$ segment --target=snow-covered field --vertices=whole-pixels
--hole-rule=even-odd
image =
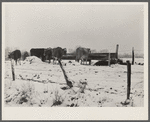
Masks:
[[[80,65],[80,64],[72,60],[71,61],[67,60],[62,60],[63,66],[67,74],[69,79],[73,82],[73,87],[70,89],[62,89],[67,86],[64,77],[62,70],[58,64],[53,65],[42,61],[36,57],[32,56],[27,58],[26,60],[21,62],[21,65],[14,65],[15,72],[15,76],[16,80],[12,82],[11,61],[5,61],[5,80],[3,81],[4,85],[4,96],[5,106],[22,106],[52,107],[57,107],[61,106],[68,107],[127,107],[125,106],[134,107],[144,107],[144,65],[131,65],[131,86],[130,103],[126,105],[122,103],[124,103],[127,97],[127,65],[120,65],[116,64],[110,66],[112,67],[104,66]],[[88,82],[84,90],[84,93],[81,93],[82,86],[81,82]],[[135,59],[135,61],[143,63],[144,59]],[[91,63],[94,64],[95,60]]]
[[[142,63],[140,64],[144,63],[144,58],[135,58],[134,61],[135,65],[136,64]],[[126,62],[128,59],[131,63],[132,62],[132,58],[119,58],[123,60],[123,62]]]

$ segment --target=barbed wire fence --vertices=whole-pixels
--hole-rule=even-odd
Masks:
[[[118,53],[118,57],[125,58],[132,58],[132,51],[134,51],[135,58],[143,58],[144,56],[144,50],[136,49],[132,50],[134,49],[121,49],[119,46]],[[115,46],[107,47],[110,48],[106,51],[109,51],[105,53],[113,53],[111,52],[115,53],[114,52],[116,53],[116,51],[114,47]]]
[[[15,78],[23,80],[27,80],[36,82],[43,83],[46,85],[49,83],[54,83],[63,85],[66,83],[61,83],[57,82],[59,80],[60,76],[56,76],[57,78],[56,82],[55,82],[49,79],[46,79],[40,78],[39,74],[36,72],[38,70],[34,70],[33,76],[32,74],[30,77],[31,78],[26,78],[23,76],[30,74],[29,72],[23,73],[26,75],[20,75],[16,77],[14,77],[15,75],[14,71],[16,72],[18,72],[14,70],[14,65],[11,65],[13,80],[14,82],[15,80]],[[130,62],[127,62],[128,66],[127,64],[127,100],[131,99],[130,98],[131,81],[131,66]],[[119,53],[123,53],[124,57],[126,55],[128,56],[132,56],[128,58],[132,58],[133,54],[143,53],[143,50],[139,50],[131,48],[133,49],[129,50],[118,50],[118,54]],[[114,50],[114,48],[109,50],[108,49],[108,53],[117,52],[117,51]],[[22,70],[31,70],[29,69],[19,69]],[[124,101],[126,102],[122,104],[127,104],[128,101]],[[50,75],[46,73],[47,74],[41,74],[44,75]],[[44,71],[48,71],[46,70],[44,69]],[[32,70],[33,72],[33,69]],[[48,88],[47,89],[48,91]]]

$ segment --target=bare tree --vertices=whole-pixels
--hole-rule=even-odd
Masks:
[[[100,53],[106,53],[110,52],[106,49],[102,49],[101,51],[100,49]]]
[[[10,51],[11,53],[11,51],[10,47],[6,47],[5,50],[5,60],[8,60],[8,55]]]
[[[98,52],[94,49],[90,51],[92,52],[90,53],[96,53]]]

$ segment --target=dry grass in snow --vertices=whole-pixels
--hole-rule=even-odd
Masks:
[[[21,63],[23,65],[14,65],[15,70],[15,74],[16,80],[12,81],[11,65],[10,61],[5,61],[5,79],[4,83],[5,85],[4,92],[4,96],[5,106],[26,106],[49,107],[57,107],[61,106],[66,107],[127,107],[125,106],[132,107],[140,107],[144,106],[144,67],[139,65],[131,65],[131,86],[130,103],[127,105],[121,104],[126,100],[127,94],[127,66],[123,65],[111,65],[111,67],[105,66],[97,66],[81,65],[74,61],[63,60],[62,63],[65,70],[70,80],[73,81],[73,87],[69,89],[66,84],[62,71],[59,65],[48,64],[33,56],[34,57],[28,57],[25,61]]]

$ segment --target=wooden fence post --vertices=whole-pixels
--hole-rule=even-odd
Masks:
[[[119,45],[117,43],[116,50],[116,59],[118,59],[118,51]]]
[[[132,65],[134,65],[134,46],[132,49]]]
[[[91,58],[89,61],[89,65],[91,65]]]
[[[60,66],[63,72],[64,76],[65,79],[67,84],[70,88],[73,87],[71,80],[70,82],[67,75],[64,69],[60,60],[58,60]]]
[[[129,61],[127,61],[127,98],[128,100],[130,96],[130,92],[131,82],[131,65]]]
[[[14,65],[12,61],[12,60],[11,58],[11,63],[12,73],[13,81],[15,81],[15,76],[14,69]]]
[[[110,66],[110,52],[108,55],[108,66]]]

